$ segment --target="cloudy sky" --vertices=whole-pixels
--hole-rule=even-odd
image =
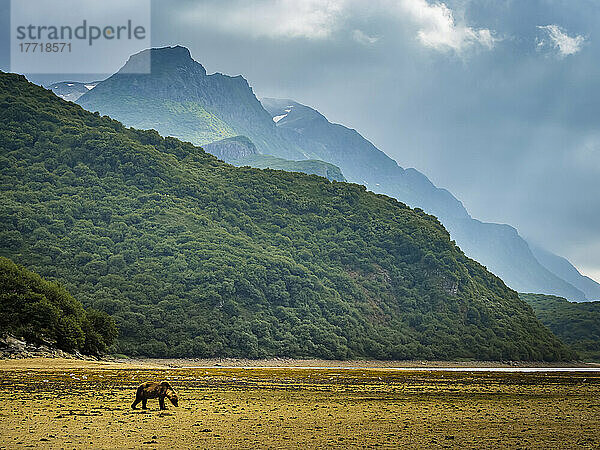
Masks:
[[[460,199],[475,218],[514,225],[522,235],[569,259],[584,273],[600,280],[600,89],[600,37],[597,30],[600,19],[600,3],[596,0],[514,0],[368,0],[183,0],[157,1],[152,2],[152,45],[157,46],[180,44],[189,47],[194,57],[210,71],[244,76],[259,96],[288,97],[317,108],[331,120],[355,128],[404,167],[415,167]],[[115,60],[115,70],[123,63]]]

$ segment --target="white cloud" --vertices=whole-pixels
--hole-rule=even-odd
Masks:
[[[536,27],[546,32],[554,49],[558,50],[558,56],[563,57],[578,53],[581,49],[585,39],[583,36],[579,35],[572,37],[567,34],[564,29],[554,24],[550,25],[540,26]],[[546,41],[542,40],[537,43],[539,49],[547,45]]]
[[[498,40],[492,31],[485,28],[479,29],[468,26],[461,20],[456,20],[453,11],[444,3],[431,3],[427,0],[333,0],[234,0],[227,2],[216,0],[207,0],[201,3],[194,4],[190,9],[180,11],[181,18],[199,26],[217,28],[230,33],[277,39],[300,38],[319,40],[332,38],[346,27],[352,30],[350,34],[355,41],[367,45],[371,45],[379,40],[381,36],[372,36],[359,29],[349,26],[352,22],[373,16],[382,17],[396,21],[402,27],[407,21],[415,25],[418,41],[423,45],[441,52],[450,52],[461,53],[470,48],[476,47],[491,49]]]
[[[353,31],[353,39],[358,42],[362,44],[368,45],[373,44],[381,38],[377,36],[370,36],[358,29],[357,29]]]
[[[443,3],[430,4],[425,0],[401,0],[400,7],[419,28],[417,35],[420,42],[427,47],[444,52],[453,51],[460,54],[465,50],[474,46],[480,46],[491,50],[498,40],[490,29],[476,29],[456,21],[452,10]]]
[[[219,28],[229,32],[245,34],[249,34],[255,37],[324,39],[328,37],[338,28],[347,0],[260,0],[254,2],[240,1],[229,3],[219,1],[203,3],[195,6],[193,10],[182,12],[182,17],[197,24]]]

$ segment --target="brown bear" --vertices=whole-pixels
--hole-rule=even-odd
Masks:
[[[178,396],[168,382],[163,381],[161,382],[147,382],[142,384],[138,387],[135,401],[131,404],[132,409],[136,409],[136,405],[141,402],[142,404],[142,409],[146,409],[147,399],[159,398],[160,409],[162,410],[166,409],[165,402],[165,397],[169,399],[174,406],[178,407]]]

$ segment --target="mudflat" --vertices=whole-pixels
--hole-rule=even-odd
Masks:
[[[258,367],[245,368],[229,367],[167,367],[147,361],[142,364],[92,361],[31,359],[0,361],[0,448],[313,448],[334,447],[395,448],[407,446],[415,448],[575,448],[600,448],[600,372],[538,372],[532,373],[427,371],[414,369],[399,371],[383,367],[346,368]],[[149,401],[147,411],[130,409],[138,384],[167,379],[179,395],[180,407],[159,411],[157,401]]]

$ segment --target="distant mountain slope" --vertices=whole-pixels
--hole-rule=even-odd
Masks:
[[[291,172],[298,172],[317,175],[324,177],[332,181],[346,181],[342,173],[339,168],[332,164],[317,160],[307,160],[293,161],[266,155],[259,154],[251,140],[244,136],[229,137],[203,146],[204,150],[216,156],[220,159],[231,164],[238,166],[249,166],[262,169],[268,169],[283,170]]]
[[[562,293],[561,295],[575,301],[587,301],[584,293],[550,271],[539,263],[526,242],[518,233],[516,229],[508,225],[482,222],[475,219],[468,219],[440,218],[457,243],[466,254],[480,262],[493,272],[502,278],[512,288],[518,291],[530,291],[546,294]]]
[[[61,82],[52,84],[48,86],[55,94],[65,100],[74,102],[75,101],[84,94],[95,87],[99,82],[99,81],[90,82],[86,83],[70,81]]]
[[[566,343],[579,353],[585,359],[592,359],[600,362],[600,302],[572,303],[561,297],[539,294],[519,294],[521,298],[533,308],[539,320]]]
[[[237,161],[237,160],[260,154],[251,140],[245,136],[235,136],[210,143],[202,146],[205,151],[226,162]]]
[[[565,258],[554,254],[530,242],[528,244],[537,260],[546,268],[555,274],[568,282],[583,292],[588,300],[600,300],[600,284],[588,277],[583,275]]]
[[[174,136],[200,145],[237,135],[247,135],[256,146],[259,153],[294,161],[306,159],[320,160],[337,166],[349,181],[365,185],[372,191],[389,195],[435,215],[444,223],[460,246],[507,282],[509,286],[522,290],[560,295],[573,300],[586,300],[584,293],[541,266],[516,231],[505,226],[474,221],[460,202],[447,191],[434,186],[426,176],[413,169],[404,169],[355,131],[330,122],[316,110],[289,100],[264,99],[265,110],[242,77],[230,77],[220,74],[207,75],[203,67],[191,58],[188,50],[181,46],[149,50],[133,55],[121,70],[81,97],[77,102],[89,110],[101,112],[132,126],[157,129],[163,136]],[[137,64],[150,54],[152,58],[152,74],[145,75],[127,74],[129,66]],[[272,167],[277,163],[282,168],[298,170],[298,164],[271,159],[267,165],[263,158],[254,157],[246,163],[261,167]]]
[[[157,356],[234,356],[253,357],[396,358],[563,359],[571,356],[569,350],[536,319],[531,309],[497,277],[459,251],[436,218],[354,184],[330,182],[324,178],[297,173],[232,167],[199,148],[155,132],[130,129],[111,119],[92,114],[17,75],[0,73],[0,252],[63,284],[84,303],[114,316],[120,331],[119,352]]]
[[[461,203],[445,189],[438,188],[424,175],[414,169],[404,169],[357,132],[341,125],[331,123],[316,110],[288,99],[265,98],[261,100],[287,138],[319,158],[337,165],[349,181],[363,184],[373,191],[394,197],[414,207],[419,207],[439,218],[465,253],[477,260],[515,289],[519,290],[561,295],[577,301],[586,300],[584,293],[549,271],[538,262],[525,242],[511,226],[482,222],[472,218]]]
[[[318,160],[311,159],[296,161],[292,161],[267,155],[254,155],[232,162],[237,166],[248,166],[263,169],[283,170],[290,172],[298,172],[317,175],[328,179],[331,181],[338,181],[342,182],[346,180],[338,166]]]
[[[171,136],[200,145],[236,135],[247,135],[254,143],[260,152],[288,159],[304,159],[308,157],[302,150],[285,140],[250,88],[246,80],[240,76],[232,77],[218,73],[208,75],[201,64],[193,60],[187,48],[178,46],[146,50],[132,56],[118,72],[100,83],[92,90],[80,97],[77,102],[87,110],[100,112],[121,121],[126,125],[144,129],[153,128],[163,135]],[[151,74],[132,74],[129,68],[142,62],[151,57]]]

